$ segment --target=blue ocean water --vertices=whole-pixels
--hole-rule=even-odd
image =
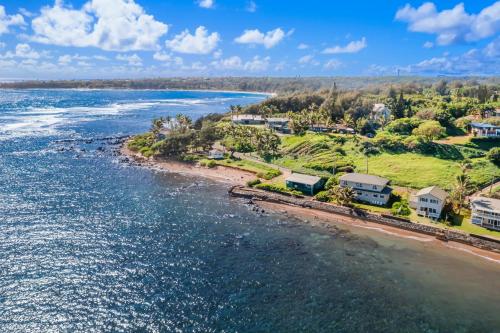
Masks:
[[[227,186],[204,179],[189,178],[120,163],[113,137],[144,132],[154,117],[185,113],[194,118],[210,112],[225,112],[230,104],[247,104],[261,100],[264,96],[239,93],[156,91],[0,90],[0,332],[365,332],[500,332],[500,265],[457,250],[368,230],[343,227],[326,229],[277,213],[257,213],[243,202],[227,196]]]

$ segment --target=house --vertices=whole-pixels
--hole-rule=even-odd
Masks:
[[[241,115],[235,115],[231,117],[232,121],[233,124],[246,125],[261,125],[265,124],[265,119],[261,116],[259,115],[243,114]]]
[[[348,173],[339,178],[340,187],[350,187],[354,189],[355,193],[355,197],[357,200],[380,206],[386,205],[389,200],[392,189],[388,186],[389,180],[384,178],[372,175],[356,173]]]
[[[418,215],[428,217],[432,219],[439,219],[440,217],[448,195],[445,191],[436,186],[433,186],[422,189],[415,194],[410,201],[410,206],[415,209]]]
[[[306,194],[314,195],[317,192],[322,189],[323,185],[323,180],[319,177],[308,175],[296,173],[292,173],[286,180],[286,185],[288,188],[298,190]]]
[[[487,123],[476,123],[474,122],[470,124],[470,131],[474,136],[479,137],[500,137],[500,126],[495,125]]]
[[[489,198],[483,197],[476,197],[471,199],[472,223],[483,227],[489,229],[500,231],[500,200],[496,199]]]
[[[224,159],[224,152],[220,150],[216,149],[214,149],[210,151],[208,157],[210,159],[219,160]]]
[[[343,125],[338,124],[334,126],[334,132],[340,133],[343,134],[355,134],[356,132],[354,129]]]
[[[484,118],[499,117],[500,117],[500,109],[495,109],[497,110],[485,110],[484,113]]]
[[[391,111],[387,108],[385,104],[381,103],[375,103],[373,107],[372,111],[370,115],[370,119],[373,121],[380,122],[380,121],[384,122],[388,122],[390,118],[391,114]]]
[[[327,133],[331,132],[335,130],[335,128],[336,127],[323,124],[314,124],[310,126],[309,130],[318,133]]]
[[[288,118],[268,118],[267,117],[266,122],[267,127],[278,132],[286,134],[290,133],[289,125],[290,119]]]

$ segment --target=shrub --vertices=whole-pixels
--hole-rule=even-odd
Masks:
[[[322,191],[320,192],[319,192],[315,195],[315,199],[318,201],[323,202],[327,202],[331,201],[331,197],[329,191]]]
[[[289,194],[299,196],[303,195],[302,194],[302,192],[295,190],[291,190],[283,186],[282,186],[275,184],[262,183],[254,186],[255,188],[267,191],[279,193],[284,194]]]
[[[500,165],[500,147],[493,147],[495,148],[491,148],[486,155],[487,158],[496,165]]]
[[[397,202],[393,203],[391,210],[391,213],[396,216],[409,216],[411,213],[411,211],[407,201],[405,200],[404,200]]]
[[[213,160],[209,160],[208,162],[207,160],[206,166],[209,168],[213,168],[218,164]]]
[[[333,176],[328,179],[325,184],[324,188],[327,190],[328,190],[338,185],[339,185],[339,178],[345,174],[345,172],[338,172]]]
[[[191,154],[185,154],[181,156],[182,161],[187,162],[194,162],[198,160],[199,160],[199,156]]]
[[[150,150],[152,149],[148,147],[144,147],[139,150],[140,154],[147,158],[148,158],[154,155],[154,151],[152,150]]]
[[[255,178],[257,179],[250,180],[246,183],[248,187],[254,187],[256,185],[261,184],[261,180],[259,178]]]
[[[268,180],[270,180],[281,175],[282,173],[280,170],[276,169],[272,169],[265,172],[261,172],[257,173],[257,177],[262,178]]]

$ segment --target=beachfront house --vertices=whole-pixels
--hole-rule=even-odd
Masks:
[[[495,125],[487,123],[471,123],[470,126],[470,132],[476,137],[500,137],[500,126]]]
[[[436,186],[432,186],[420,190],[411,198],[410,202],[410,206],[415,209],[418,215],[427,217],[435,220],[440,218],[442,211],[447,199],[448,195],[445,191]]]
[[[476,197],[471,199],[472,221],[473,224],[489,229],[500,231],[500,200],[491,198],[481,197]]]
[[[370,119],[373,121],[378,122],[382,122],[386,123],[390,120],[391,112],[386,106],[385,104],[381,103],[378,103],[374,104],[373,108],[370,114]]]
[[[292,173],[286,180],[286,184],[287,188],[288,188],[300,191],[306,194],[313,195],[317,192],[322,189],[323,185],[323,180],[319,177],[308,175],[296,173]]]
[[[242,115],[234,115],[231,117],[232,121],[233,124],[242,125],[263,125],[265,124],[265,120],[262,116],[258,115],[244,114],[240,114]]]
[[[289,125],[290,119],[288,118],[267,118],[266,121],[266,126],[271,129],[278,132],[286,134],[290,133]]]
[[[214,149],[210,151],[208,157],[210,159],[216,160],[220,160],[224,159],[224,153],[223,151],[216,149]]]
[[[485,110],[484,113],[484,118],[500,117],[500,109],[497,109],[493,110]]]
[[[372,175],[357,173],[349,173],[339,177],[339,183],[341,187],[351,187],[355,192],[355,197],[357,200],[380,206],[386,205],[389,200],[392,189],[388,186],[389,180],[384,178]]]
[[[355,134],[356,132],[354,129],[340,124],[338,124],[334,126],[334,130],[333,131],[338,133],[345,134]]]

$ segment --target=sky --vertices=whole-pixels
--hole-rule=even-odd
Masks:
[[[431,2],[382,0],[345,1],[307,0],[27,0],[0,0],[0,78],[4,80],[27,79],[65,79],[132,78],[184,76],[376,76],[396,75],[455,76],[500,75],[500,1],[470,0],[461,2],[448,0]]]

